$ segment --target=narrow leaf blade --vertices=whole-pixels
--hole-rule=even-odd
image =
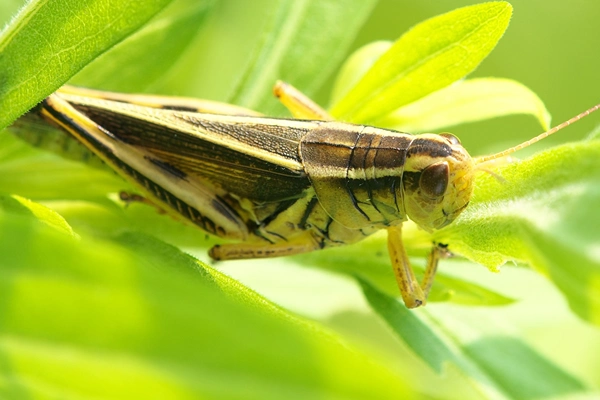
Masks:
[[[0,37],[0,107],[3,111],[0,117],[0,127],[5,127],[18,117],[55,90],[97,56],[137,29],[172,0],[129,1],[115,2],[107,0],[66,0],[61,2],[43,1],[33,1],[27,4],[3,31]]]
[[[513,9],[507,2],[492,2],[462,8],[420,23],[405,34],[380,58],[353,89],[346,94],[331,110],[332,115],[339,119],[360,123],[366,123],[377,119],[402,106],[410,103],[434,91],[442,88],[462,78],[476,68],[495,46],[507,27]]]
[[[539,97],[524,85],[510,79],[494,78],[477,78],[457,82],[450,86],[437,91],[419,100],[400,108],[377,121],[378,126],[390,128],[413,133],[422,132],[434,132],[441,128],[503,116],[515,114],[526,114],[531,115],[537,119],[545,130],[549,130],[550,120],[550,115]]]
[[[457,306],[413,310],[409,310],[397,299],[387,296],[365,281],[359,280],[366,298],[375,311],[384,319],[396,335],[402,340],[426,363],[439,373],[450,366],[458,368],[474,388],[486,398],[510,398],[533,399],[561,395],[582,395],[588,390],[583,383],[542,355],[526,342],[506,331],[499,319],[487,316],[485,309],[462,309]]]
[[[265,34],[267,38],[254,51],[251,64],[247,65],[245,73],[232,94],[231,101],[254,109],[264,110],[268,113],[280,108],[271,95],[273,84],[279,79],[287,81],[300,88],[310,97],[316,92],[340,61],[375,4],[375,0],[309,0],[300,2],[279,2],[279,10]]]

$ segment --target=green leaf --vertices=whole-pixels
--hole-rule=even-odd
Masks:
[[[396,299],[384,294],[364,280],[359,280],[369,304],[375,309],[391,328],[422,360],[439,373],[446,367],[451,365],[458,368],[484,398],[537,399],[552,396],[582,394],[588,390],[580,381],[540,354],[529,344],[505,331],[494,319],[487,316],[485,311],[471,308],[466,310],[455,307],[446,307],[435,310],[429,309],[409,310]]]
[[[10,196],[0,196],[0,209],[16,214],[23,215],[30,215],[51,227],[61,232],[72,236],[76,236],[70,226],[63,217],[49,208],[17,195]]]
[[[366,123],[377,119],[398,108],[446,86],[463,77],[475,69],[494,47],[506,29],[512,12],[512,7],[507,2],[491,2],[462,8],[420,23],[405,34],[382,56],[354,87],[338,102],[331,108],[331,114],[338,119],[360,123]]]
[[[63,399],[98,398],[128,399],[137,398],[211,398],[228,399],[385,398],[412,397],[395,372],[365,356],[320,326],[289,314],[231,279],[199,263],[179,250],[143,235],[122,234],[113,242],[84,238],[76,240],[38,222],[33,216],[0,212],[0,333],[0,381],[0,395],[4,398],[45,398],[58,396]]]
[[[600,324],[600,253],[597,246],[600,241],[600,213],[595,209],[600,202],[600,140],[587,141],[556,147],[538,154],[524,161],[511,163],[494,171],[494,175],[482,172],[477,175],[473,197],[469,206],[454,223],[434,234],[434,240],[449,244],[452,251],[494,269],[509,260],[523,261],[550,278],[566,297],[572,310],[583,318],[595,324]]]
[[[3,31],[0,38],[0,107],[3,111],[0,120],[0,127],[5,127],[68,80],[72,76],[97,56],[133,32],[164,7],[171,0],[127,1],[115,2],[107,0],[67,0],[59,2],[51,1],[32,1],[26,5]]]
[[[494,78],[479,78],[456,82],[452,85],[437,91],[417,101],[402,107],[377,121],[377,126],[385,127],[414,133],[435,131],[440,128],[502,116],[514,114],[528,114],[537,118],[544,130],[548,130],[550,125],[550,116],[543,103],[536,94],[523,85],[510,79]]]

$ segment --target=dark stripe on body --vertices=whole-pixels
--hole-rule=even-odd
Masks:
[[[278,204],[276,209],[267,217],[260,221],[260,226],[264,226],[263,227],[268,225],[276,219],[280,214],[288,209],[299,200],[297,199],[289,199],[291,200],[282,201]]]
[[[318,204],[318,200],[316,196],[314,196],[309,202],[307,205],[305,210],[298,224],[301,229],[305,229],[306,227],[307,220],[317,204]]]
[[[163,105],[159,108],[166,110],[174,111],[187,112],[198,112],[198,109],[194,107],[189,106],[173,105]],[[110,101],[114,101],[116,100],[112,100]]]
[[[367,221],[371,220],[364,210],[360,208],[358,200],[353,187],[350,183],[350,179],[348,175],[351,169],[363,172],[363,176],[356,179],[354,179],[360,187],[364,181],[364,174],[364,165],[366,153],[369,151],[372,138],[372,135],[362,135],[359,131],[355,137],[355,143],[351,148],[346,167],[346,172],[345,187],[355,209],[361,213]]]
[[[176,167],[166,162],[160,160],[153,157],[145,156],[144,158],[146,159],[156,166],[165,171],[171,175],[179,179],[185,179],[187,175],[182,171]]]
[[[422,155],[426,155],[433,158],[445,157],[449,157],[452,153],[452,149],[441,137],[439,141],[437,140],[433,140],[430,138],[423,138],[415,137],[408,149],[407,153],[407,157],[410,157]]]

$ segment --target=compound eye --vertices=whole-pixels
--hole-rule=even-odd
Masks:
[[[446,132],[442,133],[439,134],[439,135],[445,138],[453,145],[460,145],[461,143],[459,139],[454,135],[450,133]]]
[[[420,188],[427,197],[433,198],[437,198],[443,195],[447,189],[449,177],[449,168],[446,162],[435,164],[429,166],[422,171],[419,183]]]

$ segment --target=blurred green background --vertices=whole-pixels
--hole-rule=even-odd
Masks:
[[[551,113],[556,124],[600,102],[599,55],[597,39],[600,3],[592,0],[558,1],[523,0],[512,2],[514,14],[507,32],[497,47],[471,77],[504,77],[519,81],[539,95]],[[449,369],[440,377],[392,334],[389,329],[364,301],[361,291],[353,280],[317,269],[303,268],[301,259],[285,259],[270,263],[258,261],[224,263],[217,265],[220,269],[281,306],[323,324],[380,359],[388,360],[395,371],[412,381],[415,387],[439,395],[451,393],[454,398],[477,397],[466,384],[461,371]],[[454,315],[456,332],[467,333],[481,321],[493,320],[492,330],[523,339],[543,356],[591,387],[599,388],[600,381],[600,332],[574,317],[555,288],[537,273],[507,264],[500,274],[492,274],[482,267],[461,261],[446,261],[441,268],[519,300],[516,304],[505,307],[481,307],[476,309],[444,304],[431,304],[427,310],[434,316]],[[235,74],[247,56],[252,43],[258,40],[257,33],[273,0],[230,0],[217,2],[207,21],[209,35],[200,33],[195,40],[212,49],[211,59],[201,60],[202,68],[189,71],[185,64],[177,64],[154,82],[152,91],[226,100],[231,89],[222,84],[229,74]],[[459,7],[478,3],[474,1],[398,0],[380,0],[352,45],[352,50],[375,40],[394,40],[416,23]],[[540,125],[532,117],[512,116],[452,128],[472,154],[482,154],[506,148],[540,132]],[[537,149],[586,137],[598,124],[599,118],[594,116],[537,145]],[[74,80],[92,86],[95,78],[103,88],[123,87],[108,78],[85,71]],[[0,13],[6,21],[24,2],[13,0],[1,0]],[[330,78],[314,97],[325,106],[332,83]],[[235,15],[247,25],[224,25],[219,23]],[[135,78],[137,66],[119,66],[120,71]],[[152,63],[161,58],[161,54],[150,54],[139,63]],[[207,260],[204,250],[189,248],[190,252],[202,259]],[[194,76],[193,80],[177,80],[178,75]],[[160,216],[151,216],[151,224],[159,220]],[[129,83],[133,88],[137,84],[133,78]],[[146,210],[146,215],[152,215],[154,210]],[[512,368],[508,359],[506,368]]]

